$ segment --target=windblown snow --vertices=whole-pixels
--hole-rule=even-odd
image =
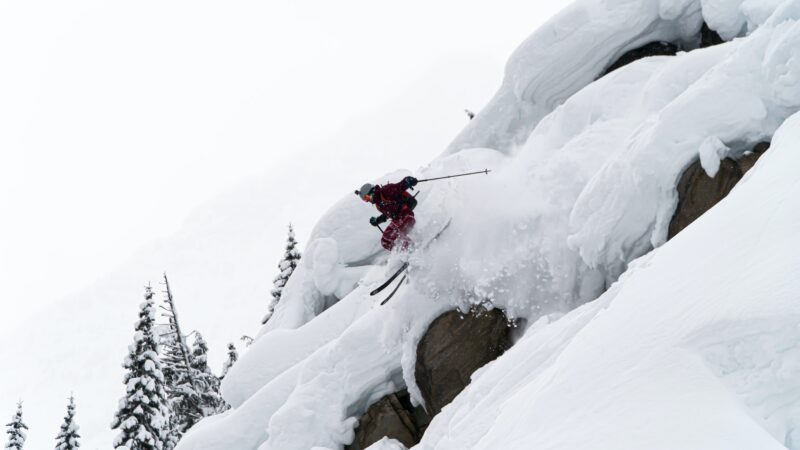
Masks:
[[[430,323],[445,311],[481,304],[499,308],[528,327],[513,349],[474,374],[471,385],[434,419],[417,448],[427,450],[500,449],[800,449],[800,286],[794,275],[798,271],[800,154],[793,148],[800,136],[800,0],[581,0],[526,39],[508,62],[505,80],[497,95],[441,156],[413,174],[421,178],[491,168],[492,174],[419,185],[417,224],[411,238],[422,243],[452,218],[452,225],[431,247],[411,255],[410,282],[384,307],[368,292],[387,277],[394,258],[381,250],[377,232],[365,224],[373,211],[350,194],[321,218],[274,314],[250,349],[224,378],[223,393],[233,410],[200,423],[181,441],[178,450],[338,450],[352,441],[358,417],[380,397],[407,386],[415,403],[423,401],[414,379],[415,347]],[[667,229],[678,200],[675,188],[682,171],[698,157],[709,176],[718,170],[720,158],[740,156],[757,142],[773,139],[772,148],[725,200],[667,244]],[[646,58],[596,79],[620,54],[653,41],[674,41],[687,50],[675,56]],[[698,49],[703,21],[729,41],[717,46]],[[402,445],[386,438],[371,449],[401,449]],[[409,172],[396,172],[373,181],[397,181]]]

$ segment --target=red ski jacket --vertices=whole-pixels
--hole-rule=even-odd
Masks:
[[[413,215],[413,208],[416,203],[416,199],[406,191],[407,187],[403,182],[388,184],[382,186],[378,185],[375,186],[372,201],[376,206],[378,210],[388,218],[394,220],[407,215]]]

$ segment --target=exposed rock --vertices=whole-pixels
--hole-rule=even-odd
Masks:
[[[672,238],[725,197],[733,188],[743,176],[742,171],[734,160],[727,158],[720,162],[720,169],[714,178],[709,177],[702,167],[698,159],[683,173],[678,185],[679,202],[669,227],[668,238]]]
[[[464,315],[457,311],[447,312],[433,321],[418,345],[415,377],[428,409],[413,406],[406,390],[387,395],[371,405],[359,420],[353,443],[347,446],[345,450],[364,450],[385,437],[397,440],[410,449],[419,442],[432,417],[436,414],[469,384],[473,372],[502,354],[511,344],[511,329],[504,313],[499,310],[488,311],[480,309]]]
[[[622,55],[617,60],[607,67],[605,71],[597,78],[599,78],[637,60],[652,56],[674,56],[682,49],[677,45],[669,42],[655,41],[644,45],[635,49],[630,50]],[[700,31],[700,48],[704,48],[724,43],[725,42],[717,32],[713,30],[704,22]]]
[[[430,420],[422,407],[412,407],[408,392],[404,390],[386,396],[370,406],[367,411],[359,420],[359,425],[355,431],[355,439],[351,445],[345,446],[346,450],[363,450],[385,437],[389,437],[398,441],[409,448],[419,443],[423,433]]]
[[[651,42],[641,47],[628,51],[619,58],[604,71],[600,76],[601,77],[613,71],[642,58],[653,56],[673,56],[679,51],[679,47],[677,45],[667,42]]]
[[[679,197],[679,202],[670,224],[668,234],[668,239],[672,238],[725,197],[749,170],[755,165],[758,160],[770,147],[770,142],[765,141],[759,143],[751,150],[735,161],[729,158],[721,161],[719,172],[714,178],[709,177],[703,169],[699,160],[695,161],[682,175],[677,188]]]
[[[742,158],[737,161],[743,174],[747,173],[755,164],[758,160],[770,147],[770,142],[761,142],[754,147],[753,150],[745,154]]]
[[[444,406],[448,404],[469,384],[473,372],[504,353],[511,346],[510,329],[505,314],[499,310],[486,311],[481,309],[463,316],[459,311],[450,311],[437,318],[430,326],[418,345],[415,373],[415,379],[431,416],[438,414]]]
[[[701,39],[700,48],[704,48],[712,46],[721,44],[725,42],[717,32],[709,28],[709,26],[704,22],[701,29]]]

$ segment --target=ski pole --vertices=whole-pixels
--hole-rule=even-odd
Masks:
[[[418,180],[419,183],[424,182],[444,179],[458,177],[473,175],[478,174],[487,174],[492,170],[486,169],[482,171],[473,172],[446,176],[438,177]]]

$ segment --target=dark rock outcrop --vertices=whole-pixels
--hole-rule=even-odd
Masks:
[[[654,41],[637,48],[628,51],[607,67],[598,77],[598,79],[628,64],[647,57],[656,56],[675,56],[682,48],[678,45],[668,42],[658,41]],[[725,42],[717,32],[713,30],[704,22],[700,31],[700,48],[704,48],[720,44]]]
[[[684,171],[677,188],[679,199],[678,205],[671,221],[668,232],[668,239],[672,238],[724,198],[742,178],[744,174],[752,168],[758,160],[770,146],[770,142],[761,142],[738,160],[727,158],[720,162],[720,169],[714,178],[709,177],[703,169],[698,159]]]
[[[667,42],[652,42],[640,47],[626,52],[613,63],[601,74],[599,78],[637,60],[647,57],[654,56],[674,56],[680,50],[677,45]]]
[[[439,413],[444,406],[448,404],[469,384],[472,373],[479,368],[503,354],[511,346],[510,329],[507,318],[502,311],[496,309],[490,311],[476,310],[464,315],[457,311],[450,311],[437,318],[431,325],[418,345],[415,373],[416,382],[426,403],[427,411],[433,416]]]
[[[430,418],[421,407],[415,407],[411,404],[408,392],[404,390],[386,396],[370,406],[365,414],[360,418],[354,441],[351,445],[345,447],[346,450],[364,450],[374,443],[380,440],[385,436],[395,439],[410,448],[419,442],[425,429],[430,422]]]
[[[743,176],[742,172],[737,163],[731,159],[725,159],[720,162],[720,169],[714,178],[709,177],[702,167],[700,161],[696,160],[683,174],[678,184],[679,202],[669,227],[668,238],[672,238],[725,197],[733,188]]]
[[[433,321],[418,345],[415,378],[427,406],[427,411],[421,407],[414,407],[406,390],[387,395],[371,405],[359,421],[354,440],[345,450],[363,450],[386,436],[395,439],[410,448],[419,442],[432,417],[440,412],[442,408],[453,400],[469,383],[473,372],[501,355],[511,346],[511,329],[504,313],[500,310],[476,309],[465,315],[457,311],[447,312]]]
[[[725,42],[716,31],[710,29],[708,25],[704,22],[701,29],[701,39],[700,48],[704,48],[712,46],[721,44]]]
[[[769,142],[761,142],[754,147],[753,150],[745,154],[742,158],[737,161],[743,174],[745,174],[755,165],[758,160],[770,147],[771,143]]]

